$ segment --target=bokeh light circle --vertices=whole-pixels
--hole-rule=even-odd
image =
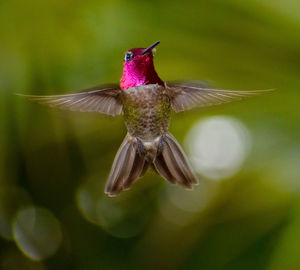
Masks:
[[[251,147],[251,139],[248,130],[242,122],[233,117],[225,116],[215,116],[206,118],[197,122],[188,133],[185,140],[185,144],[194,169],[199,173],[210,179],[218,180],[230,177],[237,172],[244,161]]]
[[[56,218],[49,210],[41,208],[31,207],[22,210],[18,212],[13,222],[13,235],[16,243],[19,248],[25,255],[34,260],[40,261],[54,254],[57,250],[60,245],[62,238],[62,234],[61,227],[59,222]]]

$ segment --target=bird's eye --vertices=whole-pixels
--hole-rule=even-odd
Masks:
[[[125,61],[128,62],[133,59],[134,56],[132,52],[127,52],[125,56]]]

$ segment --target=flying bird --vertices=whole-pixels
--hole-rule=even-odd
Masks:
[[[172,184],[177,183],[185,188],[190,189],[198,183],[198,177],[194,172],[183,149],[168,130],[171,111],[180,112],[194,108],[220,104],[261,94],[269,90],[243,91],[221,90],[211,89],[189,82],[182,83],[164,82],[158,75],[154,67],[153,58],[153,50],[161,41],[157,41],[148,48],[135,48],[128,50],[125,54],[123,72],[120,84],[108,87],[99,87],[94,90],[71,94],[46,96],[22,95],[34,101],[63,109],[75,110],[85,112],[96,112],[113,116],[123,115],[128,132],[116,155],[105,188],[105,193],[111,196],[116,196],[120,191],[129,189],[146,171],[150,166],[165,179]]]

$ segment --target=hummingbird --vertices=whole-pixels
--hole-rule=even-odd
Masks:
[[[154,49],[161,41],[157,41],[147,48],[133,48],[125,52],[123,70],[119,85],[93,87],[93,90],[70,94],[45,96],[29,95],[22,95],[34,101],[63,109],[76,110],[84,112],[96,112],[113,116],[123,115],[126,126],[128,131],[115,157],[105,188],[105,193],[109,196],[115,196],[123,190],[127,190],[151,167],[166,180],[173,184],[178,184],[189,190],[198,184],[199,180],[181,146],[168,130],[169,126],[171,111],[180,112],[194,108],[215,105],[258,95],[269,90],[239,91],[211,89],[191,81],[181,82],[164,82],[158,75],[154,67],[153,58]]]

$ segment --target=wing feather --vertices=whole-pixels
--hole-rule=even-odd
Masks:
[[[273,90],[261,90],[243,91],[225,90],[221,90],[206,88],[200,85],[198,86],[194,84],[189,85],[188,83],[184,84],[168,83],[166,85],[171,97],[171,101],[172,107],[174,111],[178,112],[191,109],[197,107],[202,107],[216,105],[233,101],[235,101],[250,97],[259,95]]]
[[[56,107],[69,110],[87,112],[96,112],[110,115],[115,116],[121,114],[122,110],[121,90],[117,85],[116,87],[102,88],[91,91],[60,95],[43,96],[35,95],[25,95],[19,94],[17,95],[22,96],[38,103]]]

